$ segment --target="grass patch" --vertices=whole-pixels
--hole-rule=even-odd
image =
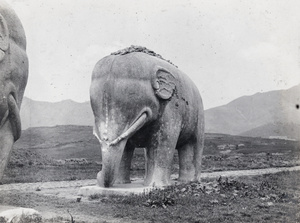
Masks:
[[[270,174],[251,178],[245,177],[235,179],[223,178],[221,177],[212,181],[202,182],[194,182],[169,186],[163,189],[155,188],[148,193],[137,195],[126,196],[120,195],[112,195],[108,196],[100,195],[94,195],[89,198],[94,201],[96,200],[107,205],[112,205],[118,209],[116,217],[121,218],[132,218],[136,220],[149,220],[155,222],[257,222],[296,222],[297,218],[296,214],[299,207],[299,198],[295,195],[294,190],[299,190],[299,172],[283,172],[276,174]],[[290,184],[298,185],[298,189]]]
[[[0,203],[6,205],[18,205],[26,207],[45,207],[55,213],[60,212],[66,213],[68,209],[73,216],[76,223],[83,219],[78,216],[89,216],[82,222],[105,222],[105,220],[114,219],[118,222],[164,222],[168,223],[175,222],[209,222],[213,223],[226,222],[288,222],[300,222],[299,208],[300,210],[300,184],[299,171],[294,172],[284,172],[259,176],[253,176],[233,178],[219,178],[204,181],[200,183],[194,182],[170,186],[163,189],[154,189],[149,193],[144,193],[137,195],[127,196],[113,195],[109,196],[97,195],[90,197],[90,200],[84,200],[80,202],[73,201],[57,197],[47,196],[37,193],[15,192],[0,192]]]
[[[51,128],[34,128],[24,131],[22,136],[14,146],[11,158],[5,173],[2,183],[17,183],[68,180],[91,179],[95,179],[101,168],[101,155],[98,141],[92,136],[92,127],[82,126],[60,126]],[[300,155],[299,142],[283,140],[256,138],[218,134],[206,134],[205,145],[203,153],[202,168],[203,172],[252,169],[275,167],[284,167],[300,165]],[[144,175],[145,167],[144,149],[139,148],[135,150],[131,168],[133,177],[140,177]],[[178,173],[179,166],[177,153],[175,153],[172,171],[172,173]],[[73,162],[73,164],[67,161],[74,160],[83,160],[87,162]]]

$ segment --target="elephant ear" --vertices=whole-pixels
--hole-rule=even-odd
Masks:
[[[155,91],[156,96],[160,98],[161,99],[166,100],[170,99],[173,95],[175,91],[176,87],[175,82],[175,77],[167,70],[163,68],[159,67],[158,66],[154,80],[152,84],[153,88]]]
[[[1,62],[5,55],[5,50],[6,52],[9,46],[9,32],[6,21],[5,21],[4,17],[0,14],[0,60]]]

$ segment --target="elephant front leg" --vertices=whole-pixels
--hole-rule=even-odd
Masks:
[[[120,165],[118,175],[116,181],[116,183],[121,184],[127,183],[131,183],[130,176],[131,163],[135,148],[131,143],[127,142],[127,143],[124,150]]]
[[[161,135],[154,139],[150,146],[146,147],[146,167],[144,185],[149,186],[165,186],[171,184],[171,178],[170,180],[171,175],[173,159],[176,145],[178,137],[178,134],[168,135],[163,133],[165,135]]]
[[[156,153],[153,148],[148,148],[147,151],[146,175],[145,177],[144,184],[146,186],[164,186],[172,184],[170,180],[172,164],[174,153],[174,149],[168,148],[161,148],[162,151],[157,154],[154,153]]]

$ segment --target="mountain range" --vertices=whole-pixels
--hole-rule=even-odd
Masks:
[[[253,95],[240,97],[225,105],[205,110],[206,132],[223,133],[235,135],[258,136],[262,136],[266,137],[273,136],[285,136],[293,138],[298,135],[297,139],[300,139],[299,135],[300,127],[300,111],[299,107],[300,101],[300,84],[285,90],[279,90],[262,93],[257,93]]]
[[[30,127],[41,127],[61,125],[84,125],[93,126],[94,119],[90,104],[89,102],[80,103],[70,100],[66,100],[58,102],[50,103],[52,102],[46,102],[36,101],[25,97],[24,96],[20,113],[22,122],[22,129],[26,129]]]
[[[259,93],[249,96],[242,96],[225,105],[205,110],[205,124],[207,133],[219,133],[235,135],[240,135],[258,137],[282,137],[300,140],[300,84],[291,88],[284,90],[279,90]],[[25,129],[32,127],[52,126],[61,125],[79,125],[92,126],[94,121],[93,115],[89,102],[80,103],[69,100],[54,103],[37,101],[24,97],[21,110],[22,128]]]

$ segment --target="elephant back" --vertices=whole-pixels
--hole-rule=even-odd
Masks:
[[[149,80],[153,78],[153,76],[156,72],[158,66],[165,67],[177,75],[179,72],[178,68],[171,62],[161,57],[160,55],[153,52],[144,47],[138,48],[133,48],[136,50],[132,50],[133,45],[132,47],[126,48],[113,53],[110,55],[105,57],[98,62],[95,67],[93,72],[92,79],[107,77],[116,78],[125,78],[136,79],[143,80],[141,79]]]
[[[149,55],[152,56],[156,57],[162,60],[166,61],[171,64],[177,68],[178,67],[169,60],[164,59],[160,54],[158,54],[153,51],[146,48],[147,47],[139,46],[131,45],[131,46],[117,51],[110,54],[113,55],[124,55],[135,52],[141,52]]]

